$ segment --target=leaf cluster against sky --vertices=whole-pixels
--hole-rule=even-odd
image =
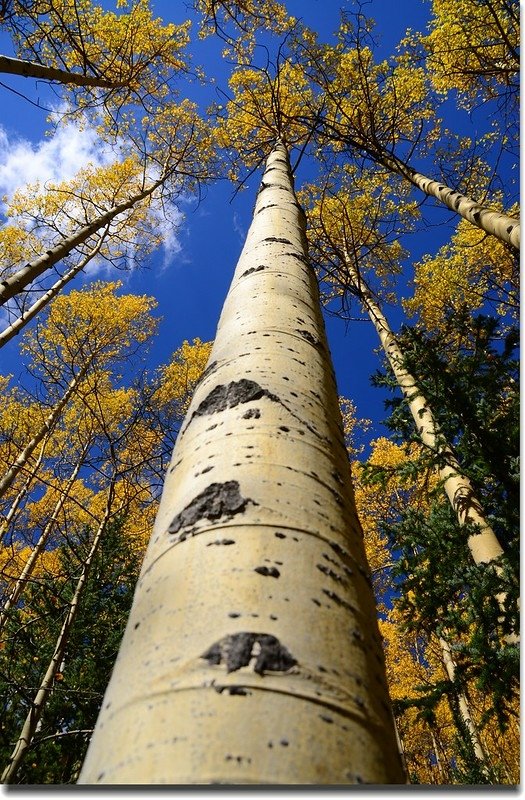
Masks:
[[[159,223],[164,245],[144,261],[145,269],[123,274],[126,291],[153,294],[159,302],[158,314],[164,319],[150,357],[154,366],[164,361],[183,340],[198,336],[204,341],[212,339],[224,297],[250,222],[254,196],[260,175],[255,173],[242,191],[232,199],[232,186],[225,181],[207,187],[201,202],[181,199],[168,224]],[[71,177],[84,162],[107,163],[111,156],[91,128],[61,127],[52,138],[47,137],[47,109],[57,107],[58,99],[52,88],[41,82],[4,76],[0,122],[0,194],[9,196],[18,185],[40,180],[41,184]],[[356,401],[358,416],[371,417],[374,422],[369,438],[382,434],[382,398],[370,387],[369,377],[379,365],[376,336],[368,322],[357,321],[352,324],[327,316],[328,331],[340,392]],[[407,30],[426,31],[430,16],[430,4],[419,0],[405,0],[401,6],[375,0],[364,7],[364,12],[376,21],[375,34],[378,41],[377,60],[391,56]],[[232,65],[222,57],[223,43],[212,37],[202,40],[197,37],[198,22],[194,20],[190,49],[194,63],[202,66],[211,83],[205,86],[181,80],[181,94],[197,101],[203,110],[213,102],[224,102]],[[407,240],[407,255],[403,260],[399,291],[408,297],[406,282],[412,276],[412,264],[427,253],[433,253],[451,237],[455,221],[445,211],[436,212],[426,203],[424,213],[430,227]],[[339,24],[339,11],[351,11],[352,3],[338,0],[292,0],[286,4],[289,11],[318,33],[320,40],[330,42]],[[470,116],[449,102],[443,107],[447,127],[478,138],[489,125],[481,107]],[[170,0],[153,2],[153,12],[166,22],[183,23],[190,13],[185,4],[175,4]],[[3,350],[0,360],[1,371],[16,373],[17,353],[16,343]],[[311,178],[311,165],[305,158],[296,175],[297,188]],[[402,309],[395,306],[387,310],[394,330],[402,318]],[[87,277],[114,278],[113,274],[98,272],[92,266],[87,269]],[[8,52],[8,36],[0,34],[2,52]],[[265,60],[266,52],[258,51],[255,58]],[[112,3],[106,2],[103,7],[112,8]],[[356,305],[355,316],[362,317]],[[276,55],[269,49],[270,59]]]

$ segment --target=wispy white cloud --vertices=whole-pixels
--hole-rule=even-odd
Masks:
[[[94,128],[87,126],[81,128],[75,124],[59,125],[52,137],[33,142],[10,135],[0,124],[0,212],[6,212],[6,205],[17,190],[37,182],[44,187],[48,183],[58,183],[71,179],[83,168],[89,165],[96,167],[108,164],[119,157],[119,152],[103,142]],[[178,236],[184,215],[175,203],[168,201],[162,203],[154,201],[150,207],[150,219],[154,226],[156,234],[162,236],[162,255],[161,270],[167,269],[182,250]],[[130,234],[126,256],[129,268],[137,267],[140,247]],[[86,270],[91,275],[105,273],[107,267],[98,256],[91,262]]]
[[[89,127],[81,128],[72,124],[59,127],[53,136],[33,143],[25,139],[8,136],[4,128],[0,127],[0,196],[10,198],[17,189],[22,188],[29,183],[40,182],[42,186],[51,181],[57,183],[71,178],[82,168],[90,164],[97,166],[109,163],[116,157],[113,151],[102,143],[95,130]]]
[[[246,231],[243,226],[241,222],[239,214],[236,212],[234,212],[233,217],[233,228],[239,237],[240,241],[244,242],[246,238]]]

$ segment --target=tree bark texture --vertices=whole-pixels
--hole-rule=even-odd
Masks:
[[[176,445],[121,648],[79,780],[81,784],[385,784],[404,783],[388,695],[372,590],[355,506],[334,378],[321,314],[316,279],[306,257],[305,217],[295,197],[286,148],[279,141],[268,158],[250,229],[222,313],[210,361],[197,388]]]
[[[388,361],[408,405],[422,443],[440,457],[439,475],[443,483],[443,488],[456,515],[460,525],[471,523],[477,525],[477,532],[468,536],[467,544],[476,564],[489,563],[503,555],[503,550],[495,533],[485,517],[482,506],[468,477],[462,474],[460,466],[454,454],[442,434],[428,402],[419,389],[416,378],[407,371],[403,364],[403,354],[385,316],[368,287],[353,265],[350,255],[346,253],[345,266],[377,332]]]
[[[385,166],[406,178],[416,187],[429,196],[433,197],[466,220],[488,233],[519,250],[520,246],[520,220],[489,208],[481,204],[443,184],[420,173],[396,159],[391,159],[385,156],[377,159]]]
[[[52,247],[43,255],[26,264],[16,272],[0,281],[0,305],[2,305],[25,289],[35,280],[65,257],[78,246],[85,242],[98,231],[110,224],[112,220],[122,213],[130,209],[151,194],[165,182],[165,176],[142,191],[115,206],[86,225],[81,227],[77,232],[63,239],[59,244]]]
[[[72,84],[78,86],[108,88],[118,88],[124,84],[119,83],[114,83],[95,76],[84,75],[66,70],[37,63],[6,56],[0,54],[0,72],[5,73],[66,84]]]
[[[8,784],[13,782],[19,767],[32,741],[55,682],[55,675],[59,670],[69,639],[70,632],[77,616],[79,604],[84,587],[88,579],[93,560],[112,514],[111,507],[113,496],[113,483],[109,489],[107,502],[104,515],[94,536],[89,553],[84,563],[57,640],[53,654],[40,685],[33,699],[19,736],[8,763],[5,768],[0,779],[2,783]]]

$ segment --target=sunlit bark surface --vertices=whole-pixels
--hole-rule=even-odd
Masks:
[[[410,410],[418,433],[423,444],[440,456],[443,463],[439,468],[439,474],[447,497],[458,518],[460,525],[471,523],[477,526],[476,532],[469,535],[467,544],[476,564],[489,563],[503,555],[503,550],[494,531],[485,518],[482,506],[469,479],[462,473],[459,463],[440,430],[431,408],[422,393],[414,376],[409,373],[403,364],[403,354],[384,314],[364,281],[360,278],[352,264],[351,258],[347,257],[346,266],[360,292],[360,297],[367,310],[376,330],[390,365]]]
[[[125,636],[79,781],[85,784],[344,784],[404,782],[389,703],[372,591],[354,502],[334,380],[320,311],[316,278],[306,259],[304,216],[296,200],[285,146],[278,143],[269,157],[250,228],[221,317],[208,367],[195,393],[174,452],[152,538],[144,562]]]
[[[415,186],[426,194],[435,198],[445,204],[448,208],[487,233],[495,236],[502,241],[520,250],[520,220],[489,208],[479,203],[451,188],[418,172],[399,161],[387,158],[380,159],[384,164],[405,177]]]

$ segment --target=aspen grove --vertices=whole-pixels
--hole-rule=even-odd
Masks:
[[[397,10],[383,3],[254,0],[5,0],[0,3],[0,91],[5,100],[0,126],[0,534],[0,740],[2,783],[14,785],[293,787],[520,784],[519,607],[519,8],[507,0],[409,0]]]

